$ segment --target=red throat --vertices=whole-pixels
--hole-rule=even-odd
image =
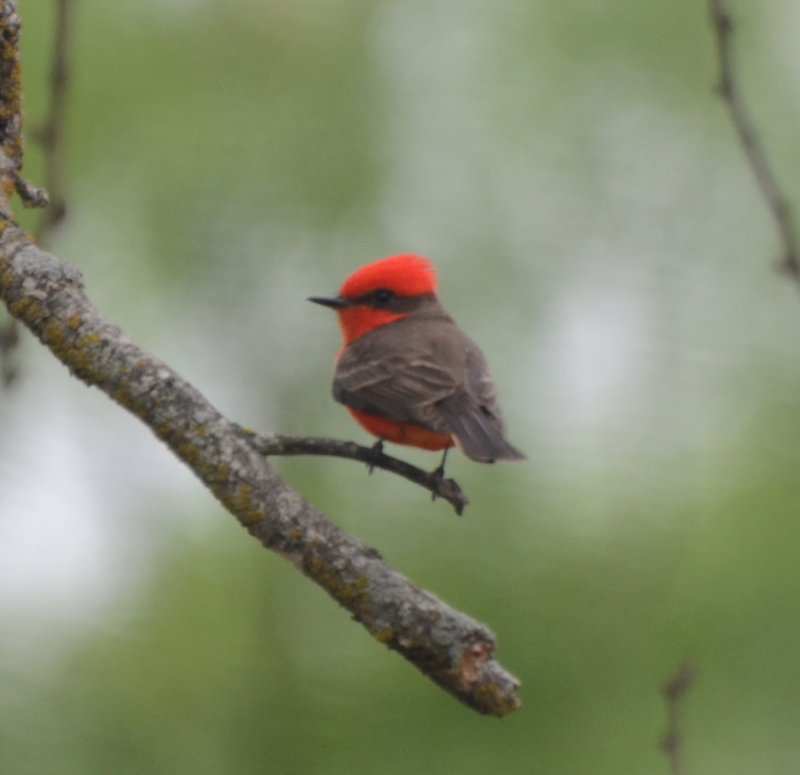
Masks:
[[[374,329],[401,319],[406,315],[394,313],[387,310],[377,310],[362,306],[356,306],[338,311],[339,324],[341,328],[345,346]]]

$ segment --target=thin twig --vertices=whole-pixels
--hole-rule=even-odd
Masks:
[[[667,729],[661,741],[661,746],[669,762],[671,775],[684,775],[684,742],[682,729],[684,702],[686,695],[693,685],[695,678],[695,671],[692,666],[685,664],[679,667],[674,674],[664,685],[662,690],[667,712]]]
[[[49,195],[50,205],[45,211],[35,236],[40,245],[48,244],[49,238],[54,230],[66,216],[66,202],[63,179],[64,147],[67,101],[71,74],[70,63],[73,0],[57,0],[52,59],[50,63],[48,113],[36,136],[41,145],[44,161],[45,188]]]
[[[782,246],[782,258],[778,267],[800,285],[800,254],[792,213],[772,167],[767,159],[760,137],[755,128],[741,95],[734,65],[732,38],[734,31],[734,22],[725,0],[709,0],[709,7],[716,40],[719,69],[718,91],[727,108],[748,162],[777,228]]]
[[[10,388],[20,374],[16,362],[16,354],[18,350],[19,336],[19,325],[15,318],[10,316],[9,320],[0,325],[0,390]]]
[[[17,176],[15,180],[15,189],[24,206],[30,208],[46,208],[50,202],[50,198],[47,190],[43,188],[37,187],[21,176]]]
[[[265,456],[318,455],[339,457],[362,462],[373,468],[379,468],[396,474],[430,491],[434,498],[440,497],[450,503],[459,516],[470,501],[454,479],[445,479],[434,472],[429,472],[386,454],[374,447],[366,447],[350,442],[327,438],[311,437],[294,437],[278,434],[260,435],[248,429],[242,429],[258,451]]]

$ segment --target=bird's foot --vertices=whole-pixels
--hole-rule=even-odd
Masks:
[[[383,439],[379,439],[371,448],[371,453],[374,457],[376,459],[383,455]],[[370,476],[373,473],[375,466],[374,462],[368,464],[368,472]]]

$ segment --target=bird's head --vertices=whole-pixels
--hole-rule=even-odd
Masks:
[[[396,321],[413,314],[436,298],[437,280],[435,269],[429,260],[413,254],[401,254],[373,262],[359,269],[347,278],[336,297],[310,297],[309,301],[333,308],[337,313],[346,344],[376,328]]]

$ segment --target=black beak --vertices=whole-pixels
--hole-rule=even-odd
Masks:
[[[317,304],[335,309],[341,309],[348,306],[347,300],[337,296],[335,297],[319,297],[315,296],[313,297],[308,297],[307,300]]]

